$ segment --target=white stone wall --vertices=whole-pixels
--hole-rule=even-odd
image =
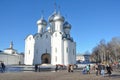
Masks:
[[[76,48],[75,43],[70,41],[71,40],[64,39],[64,59],[65,65],[74,64],[76,64]]]
[[[49,32],[44,33],[40,38],[39,34],[37,35],[36,35],[34,48],[35,52],[34,50],[35,57],[34,55],[34,64],[41,64],[41,60],[42,54],[49,53],[47,54],[51,54],[51,36]]]
[[[42,36],[39,34],[38,34],[33,38],[35,39],[34,50],[34,60],[33,64],[40,64],[41,60],[42,51],[43,43]]]
[[[52,51],[51,54],[52,52],[51,57],[52,55],[51,61],[53,65],[59,64],[63,64],[64,60],[63,62],[63,47],[62,34],[59,33],[61,32],[54,32],[52,36],[52,42],[51,40],[52,44],[51,42],[52,47]]]
[[[70,56],[69,52],[69,48],[68,47],[70,46],[68,40],[64,39],[64,65],[66,65],[70,64],[70,62],[69,58],[70,60],[69,56]]]
[[[6,49],[5,51],[4,49],[4,53],[11,54],[15,53],[16,55],[16,52],[13,52],[12,48],[11,50]]]
[[[24,63],[27,65],[32,65],[33,64],[34,52],[34,40],[32,35],[29,35],[25,40],[25,58]]]
[[[0,53],[0,61],[2,61],[6,64],[4,65],[12,65],[17,64],[18,65],[20,61],[22,65],[23,63],[24,65],[24,63],[23,59],[24,61],[23,56],[24,55],[14,55],[10,54]]]
[[[72,64],[76,64],[76,43],[75,42],[71,42],[72,50],[72,55],[73,59],[72,60]]]

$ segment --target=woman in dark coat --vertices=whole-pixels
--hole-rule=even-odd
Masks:
[[[107,68],[107,73],[109,76],[109,78],[112,73],[111,70],[112,72],[112,69],[110,65],[107,65],[106,70]]]

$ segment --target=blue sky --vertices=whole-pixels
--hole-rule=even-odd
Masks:
[[[4,0],[0,0],[0,50],[4,50],[4,49],[9,47],[10,42],[13,41],[14,45],[14,48],[20,52],[24,52],[24,48],[25,44],[24,40],[29,34],[33,34],[37,33],[37,27],[36,23],[39,18],[40,20],[41,15],[41,11],[44,10],[44,16],[47,21],[48,21],[48,17],[53,13],[54,9],[54,2],[56,1],[57,5],[60,5],[60,9],[61,13],[72,26],[71,32],[71,36],[73,37],[76,42],[77,46],[77,53],[82,53],[87,51],[91,51],[99,42],[99,41],[103,39],[107,41],[109,41],[114,37],[119,37],[120,35],[120,0]]]

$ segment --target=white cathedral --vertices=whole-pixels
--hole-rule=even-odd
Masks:
[[[24,64],[26,65],[43,64],[50,64],[54,65],[59,64],[61,65],[76,64],[76,44],[70,34],[71,26],[65,19],[60,13],[60,11],[57,11],[55,10],[52,15],[48,18],[48,22],[45,20],[43,16],[37,21],[38,29],[37,33],[36,34],[27,36],[25,40],[25,55]]]

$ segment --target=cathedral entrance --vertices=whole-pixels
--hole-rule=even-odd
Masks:
[[[50,64],[50,54],[46,53],[45,53],[43,54],[42,54],[41,58],[42,64]]]

